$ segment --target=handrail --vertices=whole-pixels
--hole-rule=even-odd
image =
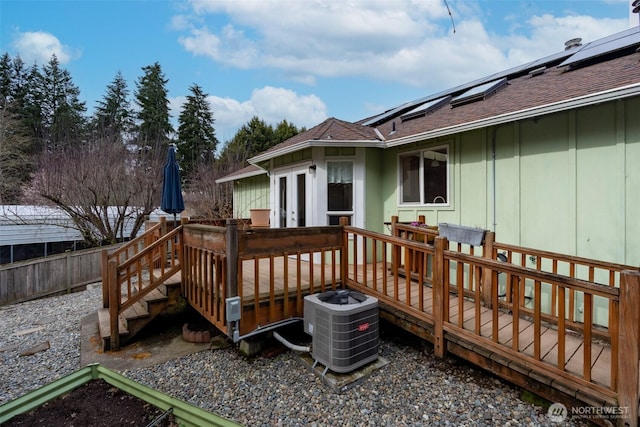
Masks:
[[[604,269],[612,269],[616,271],[631,270],[640,270],[640,267],[636,267],[615,263],[586,258],[582,257],[569,255],[543,250],[518,246],[510,244],[498,242],[493,242],[494,249],[499,250],[503,250],[535,256],[535,255],[554,260],[570,263],[576,263],[588,266],[592,266]]]
[[[125,269],[129,267],[136,262],[145,257],[151,252],[155,250],[160,246],[164,244],[168,241],[182,233],[182,226],[178,226],[168,233],[164,235],[142,250],[132,257],[128,259],[121,264],[119,264],[119,269]]]
[[[144,233],[129,241],[124,244],[119,248],[110,254],[109,259],[117,258],[120,254],[128,251],[132,246],[138,245],[146,239],[148,235],[149,235],[161,229],[163,225],[163,220],[148,229]],[[164,217],[160,218],[164,220]]]

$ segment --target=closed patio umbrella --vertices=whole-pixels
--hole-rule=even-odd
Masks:
[[[176,220],[176,214],[182,212],[185,208],[181,189],[180,172],[176,157],[176,152],[175,145],[171,144],[168,150],[167,161],[164,167],[164,174],[162,196],[161,205],[161,209],[166,213],[174,215],[174,225]]]

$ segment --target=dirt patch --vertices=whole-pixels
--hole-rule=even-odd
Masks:
[[[101,379],[90,381],[66,394],[46,403],[31,411],[15,416],[2,426],[4,427],[19,426],[76,427],[88,426],[97,427],[132,426],[146,426],[161,416],[164,411],[107,383]],[[169,414],[155,425],[165,427],[177,427],[178,425],[173,416]]]

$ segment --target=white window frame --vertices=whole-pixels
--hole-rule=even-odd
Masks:
[[[452,155],[451,144],[443,144],[443,145],[421,148],[423,149],[404,152],[398,154],[397,163],[397,177],[398,181],[397,190],[397,200],[399,206],[415,206],[440,207],[450,207],[452,203],[451,198],[452,189],[451,175]],[[428,202],[424,200],[424,176],[425,160],[424,153],[428,151],[442,150],[446,150],[447,161],[446,180],[446,203],[438,203]],[[420,158],[419,173],[418,179],[420,200],[416,202],[404,202],[403,199],[402,158],[411,155],[416,155]]]
[[[326,224],[329,224],[330,217],[337,216],[347,216],[351,218],[351,224],[354,225],[355,221],[355,208],[357,203],[356,196],[357,195],[356,188],[357,183],[356,180],[356,159],[352,158],[335,157],[335,158],[326,158],[326,170],[328,171],[329,163],[350,163],[352,168],[352,193],[351,197],[352,201],[352,207],[350,211],[330,211],[328,205],[328,184],[329,186],[328,177],[325,180],[325,190],[327,193],[327,198],[325,206],[326,212]]]

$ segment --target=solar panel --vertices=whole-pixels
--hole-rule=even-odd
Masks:
[[[566,60],[559,64],[558,67],[576,64],[593,58],[632,46],[640,43],[640,27],[635,27],[588,44],[583,47],[577,52]]]
[[[451,101],[452,106],[455,106],[474,101],[479,99],[483,99],[489,96],[507,84],[507,78],[505,77],[496,81],[492,81],[479,86],[474,87],[454,98]]]
[[[439,108],[450,100],[452,96],[446,96],[433,100],[429,101],[405,113],[400,116],[401,120],[405,121],[416,117],[423,116]]]

